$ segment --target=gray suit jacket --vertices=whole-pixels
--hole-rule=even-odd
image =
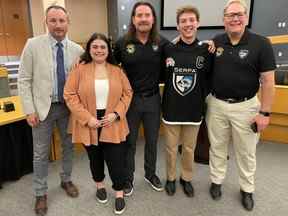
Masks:
[[[50,44],[49,37],[48,35],[42,35],[29,39],[28,39],[21,56],[18,80],[18,90],[21,100],[23,108],[25,114],[37,113],[41,121],[47,117],[51,104],[53,88],[53,57],[52,48]],[[68,39],[67,46],[67,58],[66,60],[70,69],[75,60],[84,52],[81,46],[69,40]]]

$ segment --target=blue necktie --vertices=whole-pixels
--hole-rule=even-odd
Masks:
[[[56,59],[57,63],[57,76],[58,94],[58,101],[63,103],[64,102],[63,93],[64,86],[65,82],[65,75],[64,60],[63,47],[62,49],[63,45],[61,42],[59,42],[55,45],[58,47],[57,51],[57,55]]]

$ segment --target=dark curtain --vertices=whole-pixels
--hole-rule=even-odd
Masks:
[[[20,121],[5,125],[0,127],[0,186],[1,182],[9,180],[18,180],[20,177],[33,171],[33,151],[32,130],[26,122],[26,120]]]

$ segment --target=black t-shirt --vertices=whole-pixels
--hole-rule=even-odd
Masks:
[[[193,43],[189,45],[180,40],[177,44],[170,44],[164,48],[164,54],[166,61],[165,85],[163,95],[162,107],[163,115],[163,121],[168,124],[193,124],[197,125],[200,124],[204,113],[204,101],[207,94],[207,77],[211,68],[212,56],[208,51],[208,47],[207,44],[203,44],[196,39]]]
[[[163,47],[170,42],[161,36],[159,43],[155,43],[148,41],[145,45],[135,38],[133,40],[127,41],[125,37],[122,37],[116,42],[114,52],[115,57],[117,61],[121,64],[125,71],[135,94],[140,93],[150,92],[155,90],[159,88],[159,82],[161,77],[164,73],[163,60]]]
[[[240,41],[237,45],[232,45],[227,34],[222,34],[215,37],[214,40],[216,48],[213,71],[212,82],[212,93],[219,97],[226,98],[234,98],[253,97],[258,92],[260,73],[270,71],[275,69],[275,60],[272,47],[268,39],[262,36],[250,32],[246,29]]]

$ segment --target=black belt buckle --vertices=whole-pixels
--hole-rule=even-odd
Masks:
[[[231,98],[224,99],[225,102],[230,103],[236,103],[238,101],[236,99],[232,98]]]
[[[246,97],[244,98],[236,98],[238,99],[234,98],[230,98],[222,99],[224,101],[228,103],[238,103],[248,100],[248,98]]]

